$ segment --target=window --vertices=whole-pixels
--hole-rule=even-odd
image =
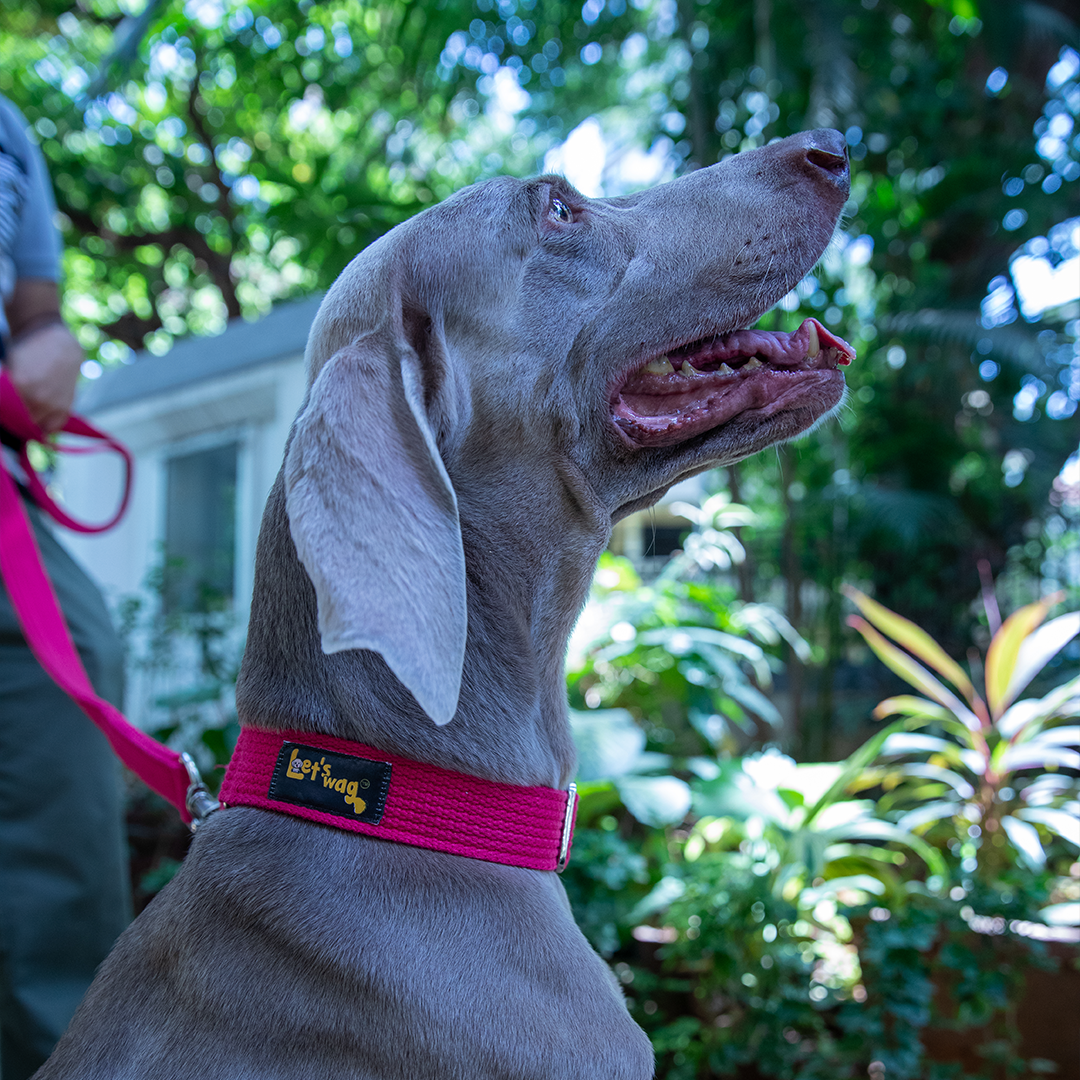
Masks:
[[[642,525],[642,556],[646,558],[668,558],[676,551],[681,549],[690,530],[685,526],[680,525],[674,526],[653,523],[647,520]]]
[[[163,585],[163,601],[167,612],[203,613],[222,610],[232,601],[234,586],[237,455],[238,445],[234,443],[168,459],[166,477],[165,562]]]

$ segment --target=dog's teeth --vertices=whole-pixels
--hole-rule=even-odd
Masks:
[[[742,368],[743,371],[750,371],[758,369],[764,366],[760,360],[755,356],[750,359]]]
[[[820,351],[820,346],[818,333],[816,325],[812,320],[809,325],[809,341],[807,351],[807,357],[810,359],[816,358]]]
[[[681,374],[685,377],[693,378],[698,376],[700,374],[697,370],[688,360],[684,360],[681,367]]]
[[[734,369],[732,369],[726,362],[721,364],[716,373],[725,376],[735,374]]]
[[[673,374],[675,370],[668,357],[665,355],[646,364],[645,369],[647,372],[660,375],[667,374]]]

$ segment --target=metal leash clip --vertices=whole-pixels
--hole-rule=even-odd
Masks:
[[[186,793],[186,807],[191,816],[190,828],[193,832],[219,808],[220,804],[209,792],[193,759],[187,752],[180,755],[189,777],[190,783]]]

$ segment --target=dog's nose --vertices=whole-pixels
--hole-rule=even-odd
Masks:
[[[818,129],[804,134],[801,138],[806,160],[809,164],[826,173],[833,182],[846,187],[849,182],[849,167],[846,142],[841,132],[830,129]]]

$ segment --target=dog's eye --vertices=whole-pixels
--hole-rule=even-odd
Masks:
[[[567,224],[572,223],[574,219],[573,213],[564,201],[557,197],[551,200],[550,216],[559,222]]]

